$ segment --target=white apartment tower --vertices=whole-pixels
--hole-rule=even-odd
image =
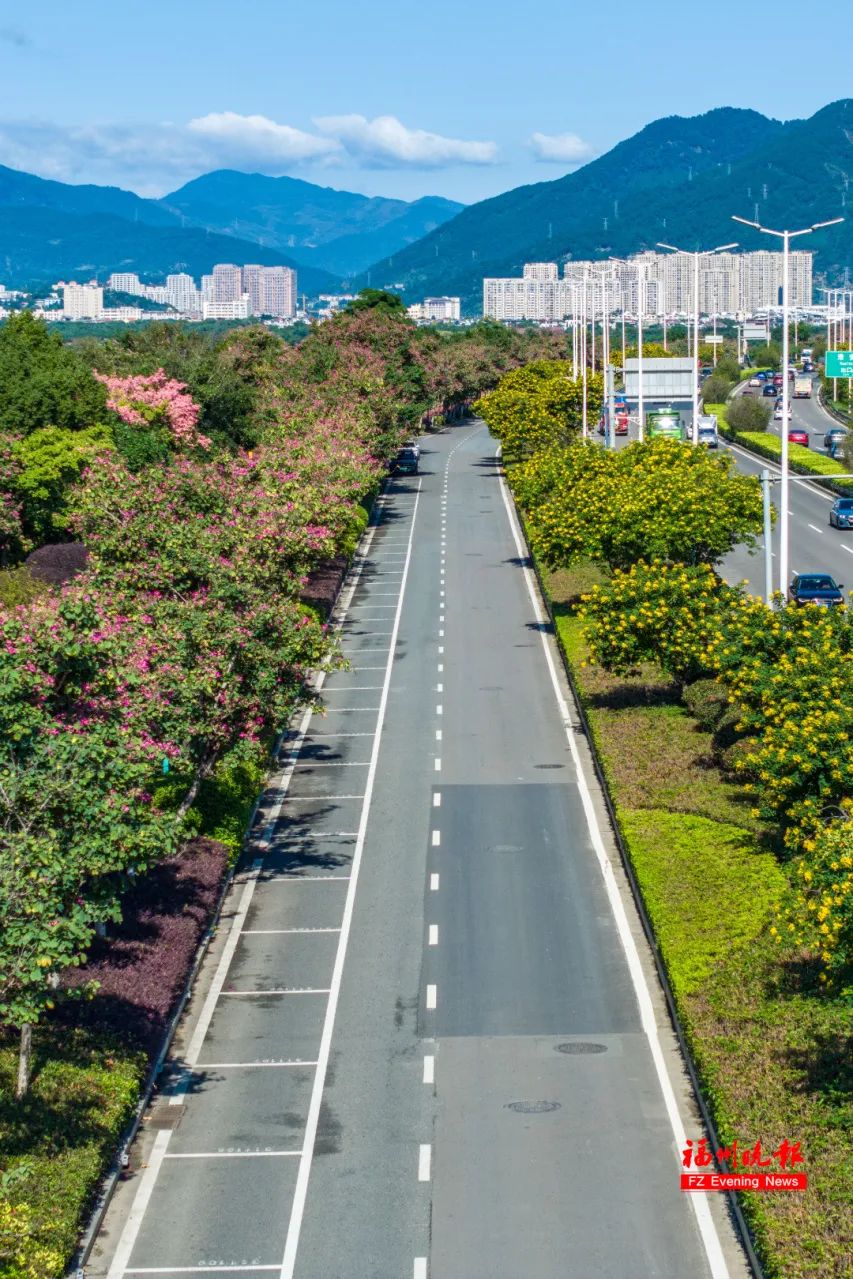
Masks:
[[[103,299],[104,289],[94,284],[79,284],[75,282],[63,283],[59,286],[62,292],[64,317],[70,319],[89,319],[98,318],[103,310]]]

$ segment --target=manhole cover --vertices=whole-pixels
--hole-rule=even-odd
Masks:
[[[541,769],[545,770],[552,769],[561,769],[565,767],[564,765],[556,763],[550,763],[548,764],[535,764],[533,767],[537,769]]]
[[[606,1045],[594,1042],[582,1041],[566,1042],[555,1045],[555,1050],[561,1053],[569,1055],[587,1055],[603,1053],[607,1051]]]
[[[532,1114],[547,1113],[555,1111],[561,1108],[561,1104],[553,1101],[515,1101],[506,1104],[506,1108],[516,1113],[527,1114]]]
[[[185,1107],[157,1107],[149,1112],[145,1120],[145,1126],[153,1130],[175,1129],[179,1125]]]

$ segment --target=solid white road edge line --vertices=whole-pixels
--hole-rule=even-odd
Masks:
[[[686,1135],[664,1058],[650,992],[610,859],[606,850],[588,784],[583,769],[567,704],[562,694],[546,629],[540,629],[540,635],[554,693],[575,766],[579,790],[592,842],[602,874],[608,898],[625,955],[640,1010],[641,1020],[651,1053],[677,1150],[684,1148]],[[729,1273],[706,1194],[697,1193],[690,1198],[713,1279],[729,1279]],[[515,546],[520,560],[528,559],[504,475],[500,473],[501,492]],[[523,572],[536,620],[542,627],[546,621],[537,594],[534,575],[529,565],[525,562]]]
[[[318,1126],[348,943],[377,767],[385,715],[394,665],[394,658],[410,564],[421,486],[419,481],[412,512],[406,555],[383,683],[376,731],[374,736],[357,839],[355,843],[345,906],[321,1040],[306,1124],[304,1141],[293,1198],[280,1274],[282,1279],[293,1279]]]

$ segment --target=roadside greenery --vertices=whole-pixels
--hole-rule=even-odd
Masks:
[[[658,942],[692,1052],[723,1143],[761,1140],[766,1151],[785,1138],[802,1141],[810,1187],[804,1195],[747,1195],[742,1198],[767,1276],[781,1279],[834,1279],[845,1272],[853,1241],[853,1163],[848,1135],[853,1119],[849,1051],[851,1016],[837,977],[827,993],[813,961],[827,939],[818,916],[827,892],[835,896],[843,858],[851,856],[849,825],[833,822],[820,837],[814,853],[783,865],[768,847],[769,828],[753,813],[754,802],[724,761],[726,728],[700,727],[672,679],[657,664],[644,662],[630,675],[608,673],[591,658],[577,604],[598,574],[584,564],[546,576],[559,638],[585,710],[616,810],[617,818]],[[698,704],[708,704],[707,681],[697,681]]]

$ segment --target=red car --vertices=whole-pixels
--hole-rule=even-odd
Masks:
[[[808,432],[799,428],[791,428],[788,433],[788,439],[790,443],[796,444],[808,448],[810,444]]]
[[[625,413],[617,413],[615,417],[615,425],[614,434],[618,436],[629,434],[629,416]],[[603,416],[599,421],[598,429],[598,433],[602,435],[606,435],[606,420]]]

